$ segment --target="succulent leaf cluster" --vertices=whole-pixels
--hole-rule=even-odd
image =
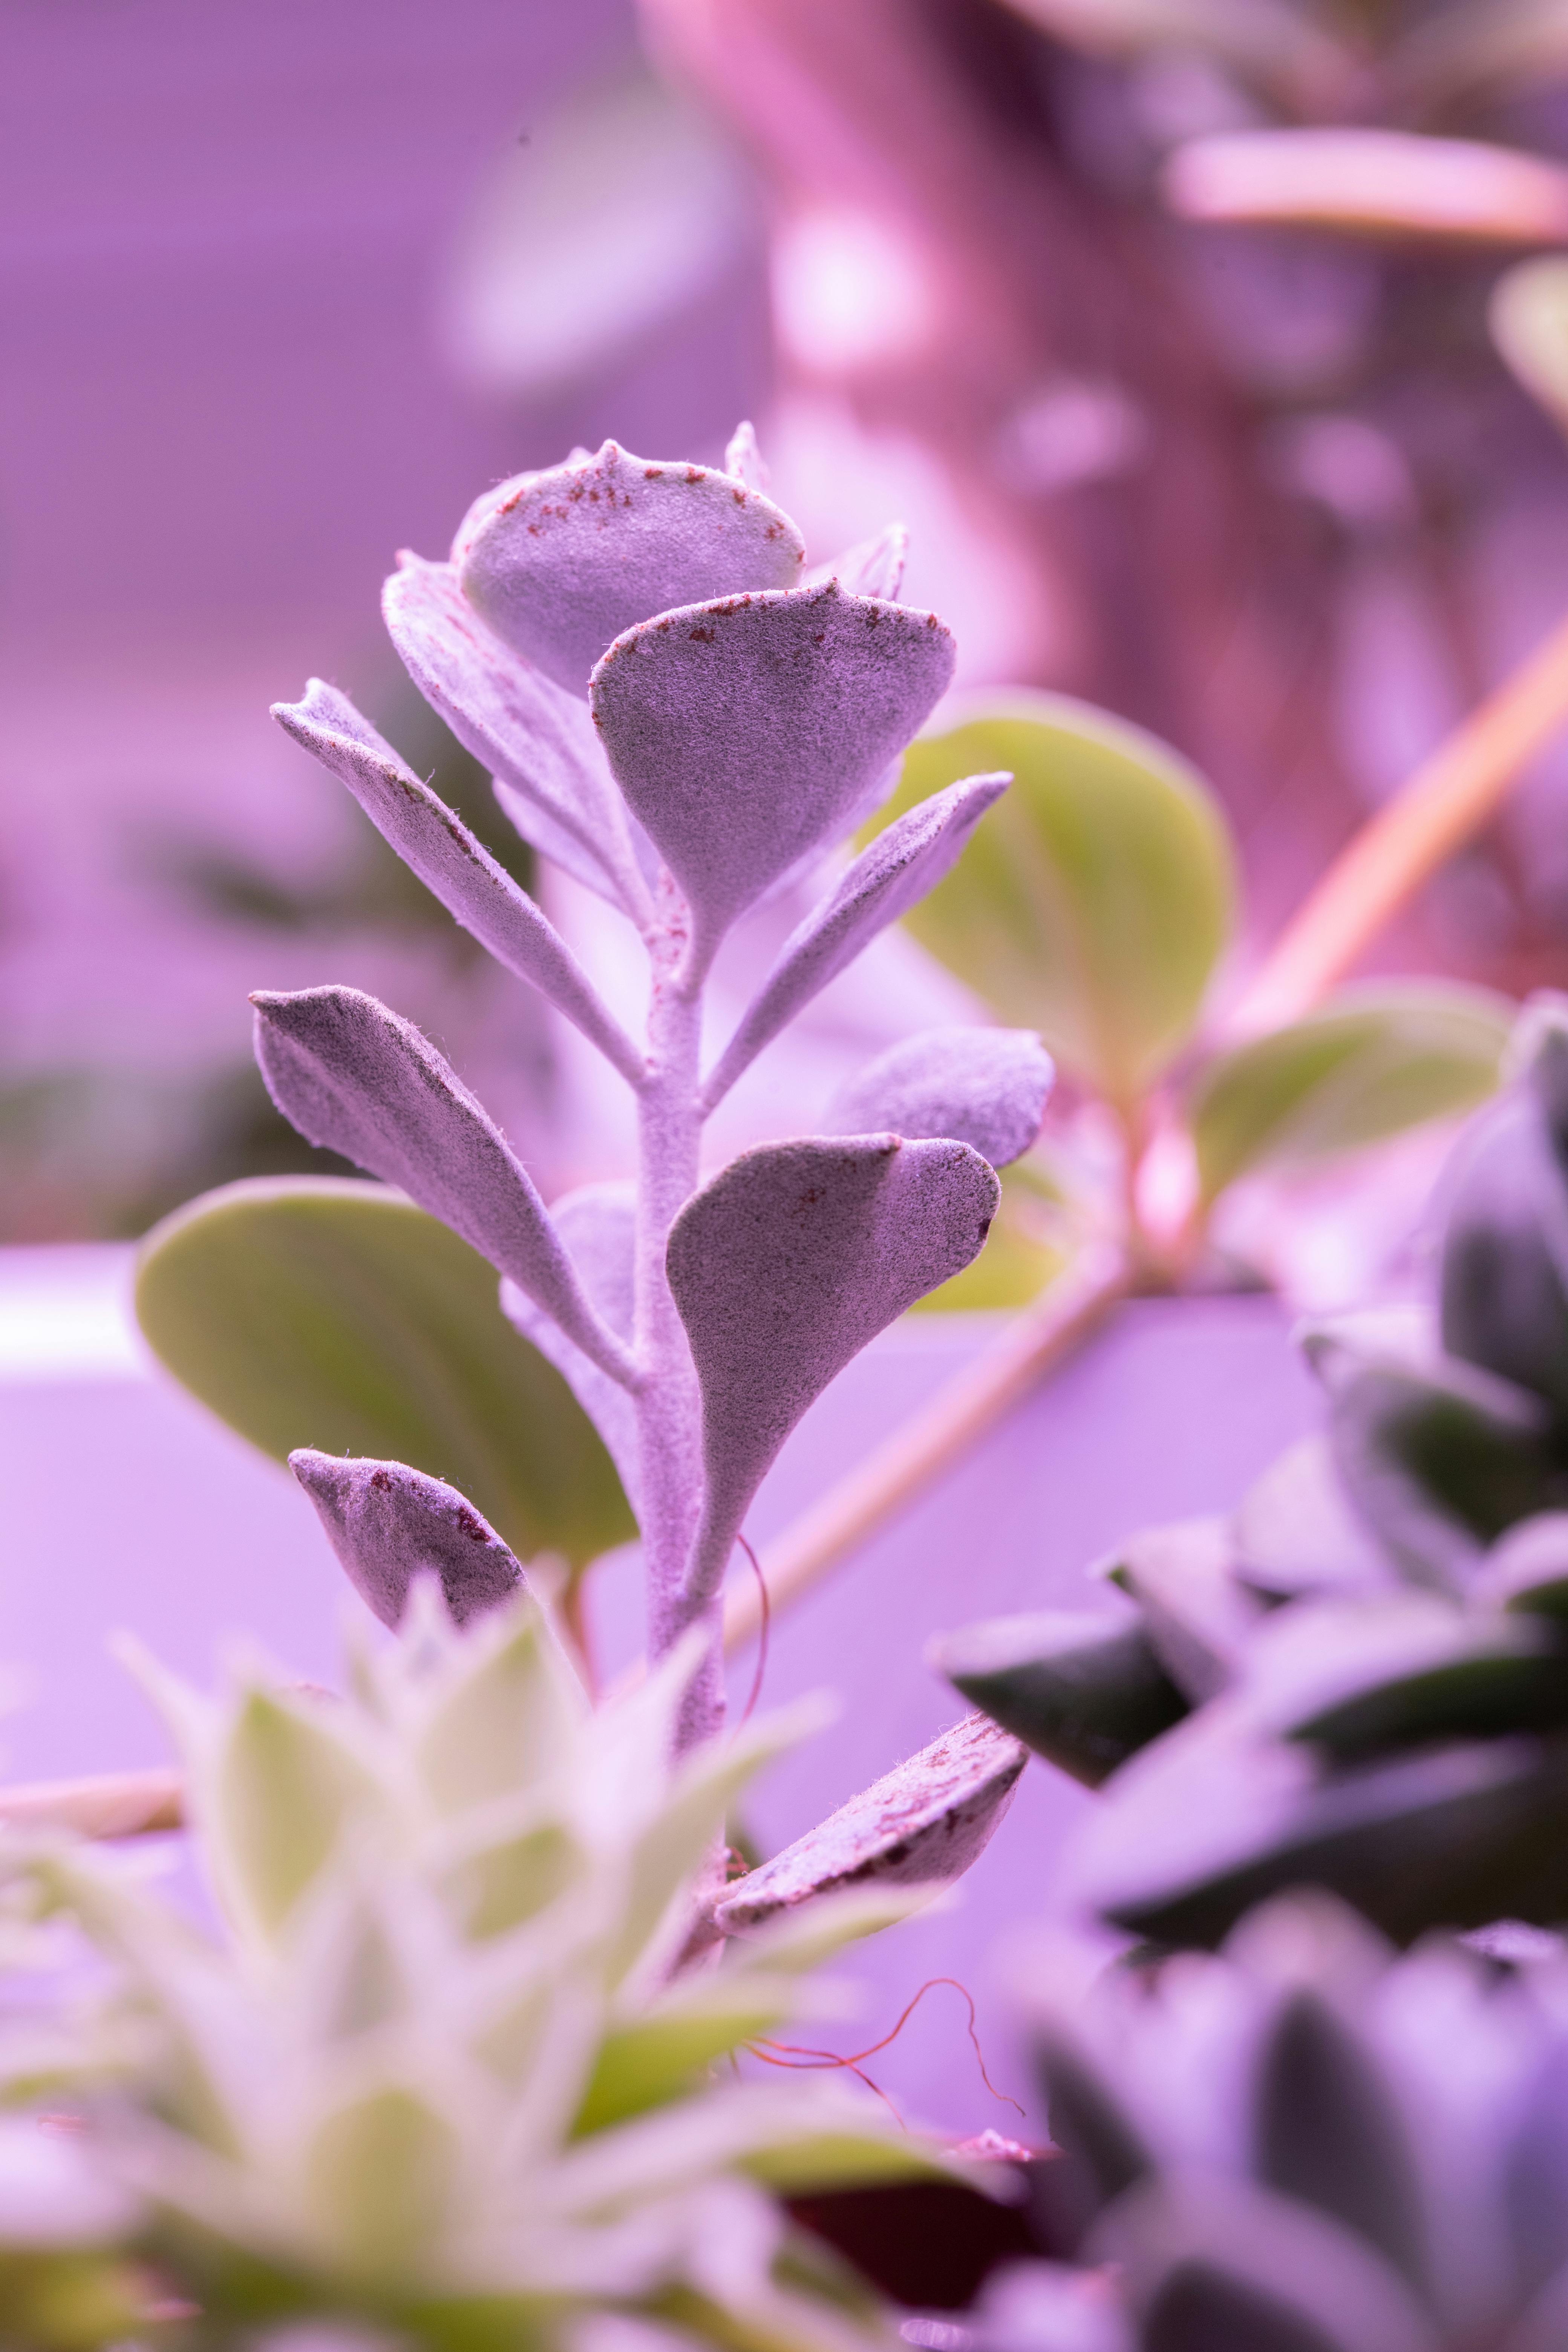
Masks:
[[[1070,1964],[1036,1969],[1029,2013],[1057,2155],[1041,2168],[1040,2236],[1062,2260],[1019,2265],[994,2281],[975,2317],[973,2339],[988,2352],[1552,2352],[1568,2338],[1568,2158],[1563,2095],[1568,2063],[1568,1969],[1558,1939],[1517,1932],[1509,1963],[1436,1934],[1403,1957],[1331,1896],[1296,1894],[1247,1914],[1217,1955],[1186,1953],[1149,1967],[1119,1965],[1075,1994]]]
[[[1502,1916],[1549,1924],[1568,1916],[1568,1028],[1559,1004],[1537,1003],[1521,1023],[1518,1081],[1462,1140],[1447,1181],[1436,1314],[1389,1309],[1315,1327],[1305,1344],[1326,1388],[1327,1431],[1291,1450],[1227,1517],[1148,1531],[1123,1546],[1108,1570],[1131,1604],[1113,1615],[1062,1612],[1001,1622],[948,1638],[935,1655],[962,1690],[1048,1759],[1106,1793],[1070,1866],[1074,1893],[1115,1924],[1162,1941],[1211,1943],[1268,1892],[1300,1882],[1331,1886],[1401,1942],[1436,1924],[1474,1927]]]
[[[525,1590],[459,1630],[426,1580],[410,1593],[399,1638],[363,1640],[345,1696],[299,1687],[260,1664],[237,1666],[226,1695],[209,1701],[148,1668],[181,1740],[194,1822],[220,1918],[212,1933],[151,1882],[90,1848],[16,1841],[5,1857],[9,1888],[26,1891],[40,1919],[71,1920],[109,1969],[95,2029],[78,2033],[70,2090],[83,2123],[65,2151],[79,2173],[73,2261],[104,2260],[86,2224],[147,2265],[148,2302],[192,2307],[172,2341],[237,2347],[264,2323],[337,2318],[386,2327],[397,2342],[474,2352],[564,2343],[593,2311],[665,2321],[689,2340],[850,2352],[880,2326],[856,2286],[793,2234],[776,2194],[940,2173],[946,2160],[864,2098],[814,2075],[746,2080],[720,2063],[827,1999],[805,1974],[840,1944],[898,1915],[898,1897],[853,1893],[722,1946],[721,1965],[681,1970],[701,1867],[736,1790],[805,1723],[779,1717],[673,1759],[673,1727],[700,1644],[691,1637],[620,1703],[591,1708],[542,1607]],[[112,2328],[19,2338],[69,2352],[124,2331],[123,2309]],[[5,2139],[0,2134],[0,2281],[6,2273]],[[41,2228],[27,2243],[35,2264],[48,2252]]]

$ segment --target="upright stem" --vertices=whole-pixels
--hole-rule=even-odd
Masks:
[[[692,1622],[682,1582],[701,1500],[700,1402],[689,1344],[670,1291],[666,1268],[667,1244],[672,1221],[697,1187],[700,1120],[697,1108],[701,994],[679,968],[683,934],[673,925],[651,941],[654,970],[648,1024],[649,1076],[639,1098],[638,1177],[634,1286],[634,1345],[647,1378],[637,1396],[643,1543],[651,1655],[661,1656]],[[716,1612],[709,1664],[694,1686],[680,1728],[683,1748],[719,1727],[723,1707]]]

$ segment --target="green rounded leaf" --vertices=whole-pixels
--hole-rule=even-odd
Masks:
[[[915,741],[907,754],[899,788],[879,815],[879,824],[967,774],[1008,769],[1015,783],[981,822],[955,869],[904,919],[914,936],[1007,1021],[1037,1029],[1067,1071],[1119,1103],[1132,1104],[1188,1039],[1213,970],[1229,935],[1235,890],[1230,840],[1218,805],[1197,773],[1159,740],[1090,706],[1063,697],[1016,690],[971,700],[958,727]]]
[[[975,1706],[1047,1759],[1090,1787],[1097,1787],[1131,1756],[1187,1715],[1190,1702],[1165,1672],[1145,1628],[1138,1620],[1081,1612],[1047,1612],[979,1623],[932,1642],[926,1660]]]
[[[634,1521],[608,1453],[563,1380],[501,1314],[495,1271],[459,1237],[395,1192],[363,1181],[303,1178],[247,1180],[198,1198],[159,1224],[142,1244],[136,1286],[136,1312],[149,1344],[173,1374],[240,1434],[280,1462],[296,1446],[401,1461],[455,1485],[523,1559],[553,1550],[575,1569],[636,1534]]]
[[[1262,1165],[1299,1163],[1374,1142],[1433,1118],[1469,1110],[1493,1092],[1514,1011],[1506,999],[1486,991],[1448,983],[1409,982],[1349,989],[1305,1018],[1216,1056],[1204,1066],[1191,1092],[1190,1115],[1204,1198],[1210,1202],[1237,1177]]]

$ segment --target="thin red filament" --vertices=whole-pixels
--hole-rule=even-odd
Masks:
[[[760,2058],[771,2052],[786,2054],[767,2058],[767,2063],[795,2064],[805,2070],[849,2068],[863,2081],[868,2080],[859,2071],[863,2062],[889,2047],[896,2040],[927,1992],[938,1986],[947,1986],[958,1992],[966,2004],[968,2032],[983,2084],[994,2097],[1014,2106],[1021,2117],[1026,2114],[1023,2105],[1010,2095],[998,2090],[990,2078],[978,2036],[975,2004],[966,1987],[949,1976],[928,1979],[911,1999],[890,2031],[881,2040],[859,2053],[848,2056],[773,2042],[750,2045]]]

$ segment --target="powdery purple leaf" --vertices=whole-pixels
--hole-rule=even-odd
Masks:
[[[816,844],[837,838],[935,704],[952,678],[954,641],[934,614],[847,595],[831,583],[820,590],[758,593],[668,612],[618,637],[593,674],[592,709],[622,791],[685,895],[694,918],[696,966],[700,970],[727,927]]]
[[[505,967],[540,990],[636,1087],[643,1080],[644,1057],[607,1008],[576,958],[537,906],[428,786],[421,782],[344,695],[313,678],[300,704],[274,706],[272,714],[289,735],[342,781],[396,853],[455,918]]]
[[[889,1130],[908,1139],[950,1137],[969,1144],[995,1168],[1019,1158],[1036,1140],[1055,1076],[1053,1062],[1036,1034],[1027,1031],[952,1026],[934,1029],[897,1044],[868,1065],[835,1095],[824,1123],[828,1132],[847,1135]]]
[[[614,1378],[635,1378],[626,1351],[593,1310],[534,1185],[486,1112],[419,1030],[361,991],[327,985],[292,993],[257,992],[255,1051],[277,1108],[313,1144],[335,1150],[401,1190],[458,1234],[549,1312],[566,1333]]]
[[[979,1857],[1010,1802],[1029,1751],[986,1717],[977,1713],[963,1719],[766,1864],[740,1880],[715,1906],[715,1921],[725,1934],[742,1934],[763,1927],[812,1898],[868,1885],[942,1885],[960,1876]]]
[[[383,613],[391,640],[415,685],[462,745],[493,774],[500,803],[525,840],[599,893],[637,916],[647,911],[647,895],[636,866],[622,803],[583,703],[521,659],[491,634],[463,596],[454,567],[405,554],[383,588]]]
[[[607,440],[594,457],[515,478],[477,503],[460,528],[451,553],[465,594],[498,636],[570,692],[585,695],[592,668],[613,641],[636,624],[672,608],[747,591],[791,587],[797,582],[805,548],[795,526],[782,510],[740,478],[701,466],[645,462]]]
[[[509,1600],[526,1583],[521,1569],[509,1548],[459,1492],[445,1482],[397,1462],[337,1457],[307,1447],[289,1454],[289,1466],[314,1506],[336,1556],[361,1596],[382,1623],[395,1628],[401,1621],[414,1578],[422,1573],[436,1573],[453,1620],[459,1625]]]
[[[784,1441],[811,1402],[869,1340],[921,1297],[971,1263],[983,1244],[999,1198],[999,1182],[986,1162],[965,1144],[879,1136],[841,1141],[809,1139],[754,1149],[734,1160],[686,1203],[672,1226],[666,1258],[671,1288],[689,1339],[702,1397],[705,1496],[689,1579],[689,1594],[702,1599],[716,1591],[752,1496]]]
[[[909,532],[906,527],[897,523],[888,526],[878,537],[855,544],[833,561],[813,568],[801,581],[802,587],[825,584],[828,580],[837,580],[848,593],[897,602],[908,558]]]
[[[811,911],[785,942],[772,971],[703,1086],[702,1106],[712,1110],[761,1050],[886,927],[907,912],[952,869],[979,820],[1008,787],[1009,776],[995,773],[963,780],[929,797],[887,827],[851,865],[827,897]]]
[[[585,1187],[554,1200],[549,1212],[594,1307],[610,1329],[629,1345],[632,1338],[636,1193],[632,1185],[610,1183]],[[603,1372],[514,1282],[503,1279],[500,1297],[504,1314],[563,1375],[598,1431],[614,1462],[634,1514],[638,1513],[638,1452],[635,1404],[624,1386]]]

